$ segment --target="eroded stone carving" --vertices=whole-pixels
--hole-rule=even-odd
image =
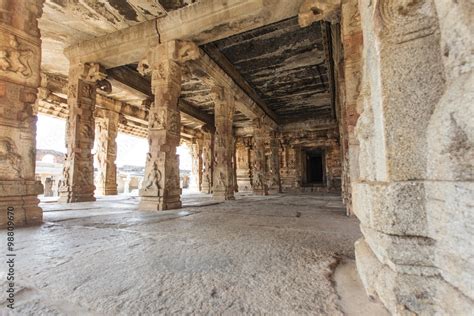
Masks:
[[[322,20],[332,22],[337,22],[339,18],[339,12],[341,4],[341,0],[305,0],[301,6],[299,11],[298,18],[298,22],[301,27],[306,27],[317,21],[321,21]]]

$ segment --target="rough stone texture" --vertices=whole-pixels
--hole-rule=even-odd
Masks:
[[[67,152],[64,164],[63,179],[63,184],[60,190],[60,202],[67,203],[90,201],[95,201],[94,193],[95,189],[94,182],[94,175],[93,156],[91,153],[94,143],[95,135],[95,119],[94,115],[96,102],[96,95],[97,81],[105,79],[105,75],[100,65],[96,64],[78,64],[70,66],[69,72],[68,99],[67,99],[69,111],[68,119],[66,129],[66,142]]]
[[[470,302],[470,310],[474,304],[474,290],[473,286],[474,264],[474,218],[473,214],[474,196],[474,105],[474,76],[473,72],[474,64],[474,43],[471,35],[474,30],[472,19],[474,12],[474,5],[465,0],[449,4],[442,1],[434,1],[439,21],[441,34],[441,47],[444,70],[447,78],[444,93],[434,109],[428,124],[427,137],[427,154],[429,158],[427,163],[426,204],[429,234],[437,241],[434,263],[440,270],[442,278],[452,286],[446,293],[451,293],[457,299],[461,293],[470,299],[460,297],[456,302],[462,306]],[[437,304],[448,311],[453,305],[443,299],[440,295]],[[443,290],[447,287],[443,285]]]
[[[356,244],[357,267],[368,293],[373,296],[378,296],[392,313],[400,315],[411,314],[469,314],[474,305],[472,288],[474,271],[472,233],[474,225],[472,214],[473,179],[472,88],[472,56],[465,52],[472,50],[472,39],[461,35],[472,31],[472,24],[467,17],[473,10],[473,4],[436,2],[428,0],[409,3],[387,0],[360,4],[364,42],[364,69],[360,99],[362,113],[357,123],[356,132],[360,146],[358,164],[359,178],[352,178],[353,204],[355,213],[361,221],[364,239]]]
[[[15,226],[37,224],[42,222],[42,212],[38,204],[37,194],[41,194],[43,190],[41,182],[35,180],[36,132],[36,116],[32,110],[36,99],[37,89],[40,83],[40,34],[37,25],[37,20],[41,14],[42,1],[2,1],[0,17],[0,207],[2,211],[0,217],[0,227],[7,227],[7,208],[12,206],[15,210]]]
[[[340,126],[341,140],[341,147],[343,159],[342,186],[344,201],[347,206],[349,215],[353,213],[352,206],[352,195],[351,178],[358,179],[358,164],[359,142],[355,134],[355,128],[359,115],[358,102],[361,88],[362,66],[362,48],[363,42],[360,15],[357,1],[352,0],[343,2],[341,8],[341,25],[340,34],[343,45],[343,70],[339,73],[343,78],[343,82],[340,90],[344,89],[341,104]]]
[[[150,213],[136,210],[138,202],[135,198],[114,197],[98,198],[97,202],[71,204],[68,210],[53,204],[47,204],[44,226],[17,230],[18,249],[17,256],[30,259],[18,261],[18,269],[16,314],[121,314],[235,314],[309,314],[342,315],[343,310],[338,306],[338,296],[331,279],[339,256],[353,258],[353,242],[360,237],[356,219],[346,217],[339,196],[296,195],[252,196],[237,196],[237,200],[214,205],[210,196],[191,197],[183,197],[183,210]]]

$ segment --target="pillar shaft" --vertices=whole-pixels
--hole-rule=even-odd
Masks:
[[[104,111],[103,116],[97,119],[97,142],[98,146],[97,151],[97,158],[99,165],[99,174],[97,182],[97,190],[100,195],[117,195],[117,170],[116,166],[117,148],[116,140],[118,132],[119,113],[112,111]]]
[[[149,152],[147,156],[144,181],[139,193],[141,198],[139,208],[143,210],[163,210],[181,208],[180,196],[181,192],[179,181],[179,158],[175,151],[180,141],[180,114],[178,108],[178,100],[181,89],[181,66],[175,58],[177,42],[169,42],[158,46],[152,54],[150,66],[152,70],[152,88],[155,98],[149,112]]]
[[[230,94],[221,87],[213,87],[212,96],[215,106],[215,125],[216,129],[214,147],[214,167],[213,198],[220,200],[227,200],[234,199],[234,172],[232,163],[233,155],[233,134],[232,130],[233,116],[235,109],[235,101],[233,95]]]
[[[266,179],[266,168],[265,145],[265,138],[266,130],[263,125],[260,119],[256,119],[254,122],[254,135],[253,140],[254,158],[252,167],[253,179],[252,177],[253,185],[253,193],[261,195],[268,195],[268,187]]]
[[[63,176],[63,185],[60,189],[60,197],[59,201],[65,203],[95,201],[94,193],[95,189],[94,182],[94,171],[92,149],[94,144],[95,132],[95,120],[94,115],[96,100],[96,81],[105,79],[106,75],[98,64],[75,64],[71,63],[69,71],[68,92],[68,100],[69,114],[66,131],[66,139],[67,153],[64,165]]]
[[[15,226],[37,224],[42,222],[42,210],[38,205],[39,201],[37,195],[42,193],[43,189],[40,181],[35,181],[36,131],[36,115],[32,112],[40,80],[41,40],[36,20],[41,16],[42,1],[1,1],[5,6],[0,13],[0,41],[1,51],[5,54],[0,59],[0,210],[0,227],[6,227],[12,213],[7,214],[7,209],[11,207],[13,211],[13,221]]]
[[[271,131],[268,136],[269,152],[269,165],[268,180],[268,184],[269,192],[274,193],[279,193],[283,191],[281,191],[280,168],[279,143],[278,139],[276,137],[276,132]]]
[[[236,149],[236,154],[237,168],[236,172],[237,176],[237,182],[238,188],[240,192],[252,191],[252,182],[251,159],[251,140],[250,136],[245,138],[239,138],[237,142]]]
[[[213,140],[214,138],[212,133],[206,132],[203,137],[203,143],[202,154],[203,160],[202,179],[201,192],[208,194],[212,193],[213,168],[213,150],[214,144]]]
[[[203,166],[202,149],[203,143],[202,139],[196,138],[193,142],[191,147],[192,151],[192,162],[191,179],[190,188],[194,190],[201,191],[202,180],[203,172]]]

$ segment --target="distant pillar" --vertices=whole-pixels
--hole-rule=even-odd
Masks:
[[[97,141],[97,158],[99,165],[99,175],[97,183],[97,190],[100,195],[118,195],[117,186],[117,170],[116,166],[117,148],[116,140],[118,133],[119,113],[114,111],[106,110],[101,110],[99,116],[96,121]]]
[[[39,201],[37,195],[43,192],[42,182],[35,180],[36,132],[36,124],[37,118],[33,111],[40,80],[41,46],[40,34],[37,24],[37,20],[42,14],[42,1],[11,1],[2,0],[0,5],[2,9],[0,13],[0,43],[2,54],[0,68],[0,207],[0,227],[6,227],[9,220],[7,212],[8,208],[12,208],[15,226],[38,224],[42,222],[42,210],[38,205]]]
[[[213,142],[214,137],[211,132],[203,132],[203,139],[202,156],[203,160],[201,192],[203,193],[210,194],[212,193],[213,169],[213,154],[214,140]]]
[[[269,153],[270,153],[269,158],[268,183],[269,193],[281,193],[282,191],[281,187],[280,170],[280,161],[279,142],[276,136],[276,131],[269,131],[268,135]]]
[[[266,167],[265,144],[265,138],[266,130],[261,119],[254,119],[254,131],[253,144],[254,156],[252,172],[253,176],[252,180],[253,186],[253,193],[260,195],[268,195],[268,187],[266,179]]]
[[[213,193],[213,198],[217,200],[229,200],[234,199],[234,187],[232,159],[233,155],[233,138],[232,129],[233,117],[235,109],[235,103],[234,96],[226,91],[221,86],[215,86],[212,90],[212,96],[215,106],[215,126],[216,130],[215,134],[214,151],[215,163],[214,170]]]
[[[252,191],[252,182],[251,159],[251,143],[252,141],[250,137],[241,137],[237,139],[236,150],[236,162],[237,168],[236,172],[237,180],[237,185],[240,192],[247,192]]]
[[[190,189],[197,191],[201,191],[202,177],[203,173],[202,169],[203,169],[202,146],[203,141],[199,138],[195,138],[191,146],[192,154],[192,167],[190,181]]]

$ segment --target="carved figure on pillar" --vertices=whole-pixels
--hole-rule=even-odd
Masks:
[[[213,134],[209,131],[204,131],[203,136],[203,141],[202,154],[203,160],[202,179],[201,192],[208,194],[212,194],[213,176],[213,158],[214,138]]]
[[[13,207],[15,214],[15,226],[38,224],[42,222],[42,213],[37,196],[44,191],[41,182],[35,179],[36,133],[36,124],[37,118],[33,110],[40,82],[41,42],[37,22],[42,12],[42,1],[27,0],[23,1],[3,0],[0,22],[0,183],[0,209],[5,210],[0,213],[0,228],[7,226],[7,207]]]
[[[251,137],[238,137],[236,144],[236,153],[237,169],[236,171],[238,188],[240,192],[252,191],[252,182],[251,153],[252,141]]]
[[[229,200],[234,199],[234,171],[232,163],[233,155],[233,133],[232,129],[233,117],[235,109],[235,101],[234,96],[226,91],[220,86],[214,86],[211,91],[211,96],[215,105],[215,128],[216,126],[214,149],[214,172],[213,195],[214,199],[219,200]]]
[[[190,188],[196,191],[201,191],[201,187],[203,171],[202,172],[203,167],[202,150],[202,146],[203,142],[201,138],[196,137],[193,141],[191,146],[192,152],[192,166],[190,184]]]
[[[97,126],[96,130],[98,135],[97,140],[98,145],[97,154],[97,159],[99,163],[99,176],[97,180],[97,191],[103,195],[117,195],[117,170],[115,161],[117,156],[117,147],[116,140],[118,132],[119,114],[120,113],[109,110],[101,110],[101,117],[97,119]]]
[[[139,192],[140,198],[139,209],[144,210],[163,210],[181,208],[181,189],[179,183],[179,156],[175,153],[180,141],[180,115],[178,107],[178,99],[181,91],[182,67],[184,63],[198,57],[198,47],[191,42],[171,41],[159,45],[150,52],[144,61],[139,64],[142,72],[151,72],[152,82],[152,88],[155,98],[154,102],[149,111],[149,152],[147,156],[145,171],[145,177],[146,181]]]
[[[281,193],[282,191],[281,187],[280,172],[279,142],[276,136],[276,131],[269,131],[268,135],[269,153],[269,164],[268,183],[269,193]]]
[[[98,64],[90,63],[83,64],[77,63],[75,64],[71,61],[69,72],[68,101],[69,115],[67,123],[66,140],[67,153],[64,168],[64,174],[63,185],[60,189],[60,197],[59,202],[68,203],[76,202],[95,201],[94,193],[95,189],[94,180],[94,173],[92,149],[94,144],[95,130],[95,120],[94,115],[96,100],[96,91],[98,82],[106,79],[105,69]]]

